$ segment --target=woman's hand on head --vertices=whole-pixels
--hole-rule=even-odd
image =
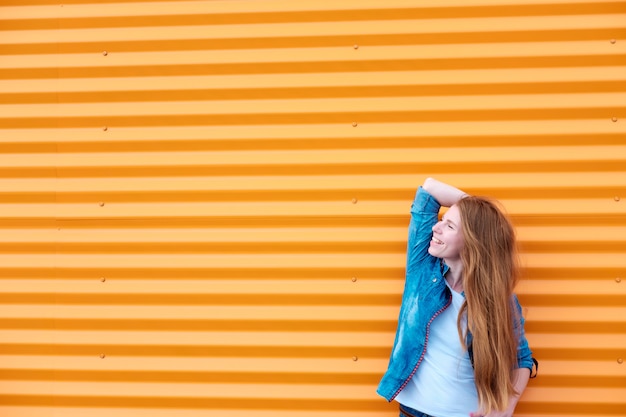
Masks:
[[[423,188],[437,200],[439,204],[445,207],[449,207],[453,205],[466,195],[463,191],[453,186],[434,179],[429,177],[423,182]]]

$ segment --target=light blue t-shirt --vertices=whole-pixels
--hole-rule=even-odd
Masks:
[[[432,321],[430,328],[425,356],[416,373],[406,386],[396,397],[396,401],[404,405],[427,414],[438,417],[467,417],[470,412],[478,411],[478,400],[473,371],[468,352],[462,347],[459,339],[457,327],[457,318],[464,299],[463,295],[452,290],[452,304]]]

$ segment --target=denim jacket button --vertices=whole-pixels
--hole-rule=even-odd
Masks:
[[[435,278],[431,281],[434,283],[436,283],[437,282],[437,278]]]

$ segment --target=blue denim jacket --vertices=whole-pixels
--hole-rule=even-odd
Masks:
[[[430,325],[434,319],[450,305],[452,298],[451,292],[444,282],[444,276],[448,268],[440,259],[429,255],[428,249],[432,234],[432,228],[438,220],[438,213],[441,206],[430,194],[420,187],[411,208],[411,218],[409,229],[405,286],[399,315],[397,331],[387,370],[377,389],[378,394],[391,401],[397,396],[416,372],[426,352]],[[524,320],[521,314],[521,307],[515,296],[515,301],[520,317],[518,357],[518,368],[527,368],[532,371],[533,365],[532,353],[529,348],[524,332]]]

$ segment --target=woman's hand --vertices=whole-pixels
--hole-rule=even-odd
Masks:
[[[423,186],[424,189],[435,198],[440,205],[446,207],[450,207],[459,201],[459,200],[467,195],[461,190],[451,185],[439,181],[429,177],[424,181]]]

